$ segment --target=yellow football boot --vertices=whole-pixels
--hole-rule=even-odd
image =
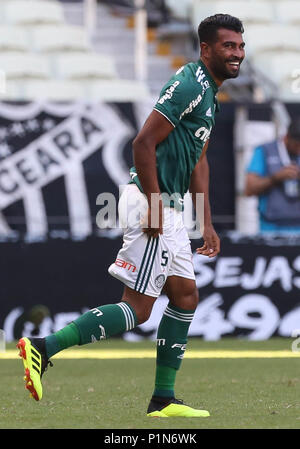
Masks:
[[[158,401],[154,399],[151,400],[147,411],[147,416],[152,417],[184,417],[191,418],[195,417],[197,418],[210,416],[209,412],[205,410],[201,410],[195,409],[184,404],[183,401],[173,398],[169,402],[164,402]]]
[[[25,381],[25,388],[29,390],[31,396],[37,401],[42,400],[43,390],[41,380],[43,374],[47,368],[48,364],[52,367],[52,362],[46,357],[45,352],[34,344],[34,339],[31,340],[26,337],[22,337],[18,342],[16,346],[20,350],[19,355],[22,359],[24,367],[25,373],[24,379]]]

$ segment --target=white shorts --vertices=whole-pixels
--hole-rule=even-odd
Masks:
[[[120,198],[119,205],[119,214],[120,224],[124,228],[123,245],[118,254],[114,263],[109,267],[108,272],[127,286],[143,294],[155,297],[159,296],[167,278],[172,275],[194,280],[195,278],[190,241],[183,220],[183,214],[173,208],[164,207],[164,215],[163,234],[155,238],[147,236],[142,230],[140,223],[142,216],[148,212],[148,204],[145,195],[143,195],[135,184],[129,184],[125,188]]]

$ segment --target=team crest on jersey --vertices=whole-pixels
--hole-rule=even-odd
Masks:
[[[154,283],[155,281],[155,285],[157,288],[161,288],[164,285],[165,281],[165,275],[161,274],[156,277]]]

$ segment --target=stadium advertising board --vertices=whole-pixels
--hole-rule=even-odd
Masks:
[[[194,255],[194,264],[200,301],[190,328],[190,336],[199,336],[207,340],[216,340],[229,336],[258,340],[267,339],[273,336],[292,336],[299,329],[300,313],[299,291],[300,287],[300,269],[299,242],[283,240],[273,240],[256,242],[236,240],[227,236],[223,236],[221,254],[214,259],[208,259],[203,256]],[[108,233],[106,237],[92,237],[78,242],[68,239],[52,239],[46,242],[27,243],[21,242],[6,242],[1,244],[1,271],[3,275],[1,284],[0,327],[5,330],[7,341],[18,338],[21,334],[34,335],[44,335],[59,329],[90,308],[107,303],[119,302],[122,292],[122,284],[108,274],[107,268],[114,260],[121,243],[121,238]],[[150,319],[135,330],[122,335],[125,339],[135,341],[145,338],[155,339],[158,325],[162,314],[167,304],[167,299],[163,294],[155,304]]]

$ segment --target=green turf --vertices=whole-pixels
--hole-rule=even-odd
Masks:
[[[188,405],[209,409],[211,417],[203,419],[162,419],[146,418],[145,413],[153,388],[155,364],[155,359],[107,360],[71,360],[53,359],[54,367],[48,369],[43,378],[44,394],[42,401],[38,403],[29,398],[29,393],[24,389],[22,364],[20,360],[0,360],[0,429],[26,428],[35,429],[55,429],[59,428],[76,429],[154,429],[245,429],[262,428],[269,429],[300,428],[300,352],[299,358],[267,359],[185,359],[178,375],[176,389],[177,397],[183,399]],[[233,339],[225,339],[218,342],[205,342],[199,339],[191,339],[187,348],[202,350],[222,349],[231,350],[290,350],[292,339],[273,339],[263,342],[252,342]],[[154,348],[154,342],[129,343],[113,339],[109,341],[86,346],[86,350],[100,348],[145,349]]]

